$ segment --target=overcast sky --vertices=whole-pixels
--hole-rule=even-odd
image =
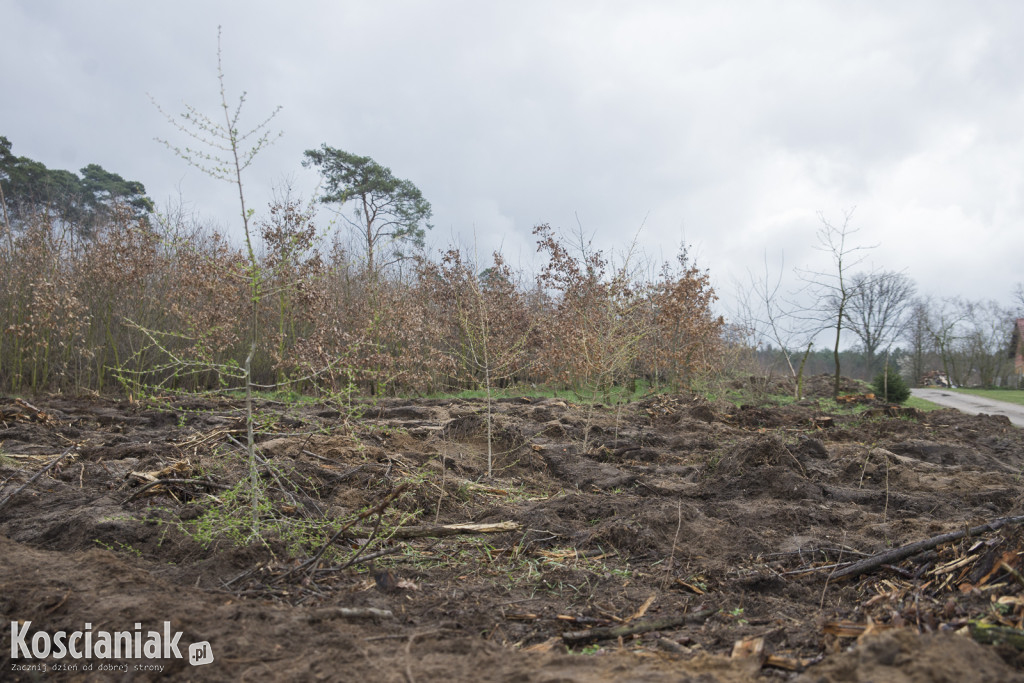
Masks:
[[[672,258],[681,240],[690,243],[724,296],[766,257],[775,266],[825,268],[827,256],[812,249],[820,214],[837,223],[852,206],[856,243],[878,245],[864,265],[906,271],[926,294],[996,299],[1007,304],[1024,271],[1024,2],[927,0],[742,2],[453,1],[204,1],[0,0],[0,134],[9,137],[17,154],[74,171],[92,162],[143,184],[160,206],[179,195],[208,221],[238,231],[233,189],[188,167],[153,138],[182,141],[149,100],[177,114],[186,102],[215,115],[217,26],[223,25],[223,55],[229,98],[249,92],[244,114],[253,125],[281,104],[272,126],[284,134],[247,172],[249,204],[261,208],[285,177],[308,197],[318,175],[301,167],[302,153],[323,143],[375,159],[418,186],[434,207],[434,248],[455,237],[486,252],[501,246],[510,259],[532,269],[536,261],[530,229],[539,222],[574,231],[578,220],[601,248],[622,248],[638,230],[644,253],[655,259]]]

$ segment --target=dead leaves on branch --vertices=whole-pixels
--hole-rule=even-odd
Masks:
[[[722,321],[710,313],[715,297],[707,272],[697,269],[683,252],[676,267],[667,266],[654,278],[641,274],[650,268],[634,259],[615,266],[605,254],[586,245],[571,247],[549,226],[537,227],[537,244],[547,261],[535,279],[510,266],[498,252],[486,268],[456,248],[371,277],[351,246],[316,231],[311,207],[291,195],[274,201],[265,220],[257,221],[266,248],[259,256],[257,286],[247,256],[223,233],[196,224],[181,211],[149,224],[116,219],[83,240],[69,227],[41,217],[18,234],[0,257],[0,328],[11,342],[0,346],[0,388],[7,390],[85,389],[104,390],[128,377],[185,390],[207,389],[239,382],[227,369],[242,367],[256,325],[258,345],[252,368],[257,385],[279,385],[331,365],[333,371],[296,384],[299,390],[344,391],[353,386],[361,394],[433,392],[476,387],[486,382],[592,387],[638,378],[678,386],[721,365]]]

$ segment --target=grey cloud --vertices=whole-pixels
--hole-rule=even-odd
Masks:
[[[721,2],[557,2],[305,2],[0,2],[12,38],[0,44],[3,63],[25,65],[4,74],[3,129],[18,153],[72,170],[93,162],[142,181],[159,202],[181,190],[212,221],[232,226],[237,211],[228,189],[195,173],[151,139],[175,135],[146,98],[149,92],[171,113],[185,101],[215,112],[216,25],[224,24],[224,64],[231,95],[247,91],[250,122],[283,104],[275,125],[286,135],[260,159],[247,176],[253,204],[268,201],[273,183],[290,174],[306,194],[315,188],[316,175],[300,167],[302,150],[326,143],[373,157],[420,186],[435,206],[436,244],[452,233],[486,253],[501,246],[532,259],[530,230],[538,221],[573,229],[577,215],[600,246],[616,246],[645,220],[644,251],[671,257],[681,237],[695,243],[719,283],[761,261],[765,249],[786,251],[789,266],[808,258],[818,209],[834,215],[856,204],[865,242],[880,242],[885,267],[908,267],[925,292],[1005,297],[1021,277],[1012,255],[1023,252],[1020,160],[1022,153],[1024,6],[1014,2]],[[1000,243],[998,254],[974,254],[950,237],[958,231],[982,244]]]

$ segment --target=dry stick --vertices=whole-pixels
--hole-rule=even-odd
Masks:
[[[168,478],[164,479],[158,479],[147,483],[135,491],[120,504],[124,505],[140,495],[147,490],[155,486],[163,484],[201,484],[212,488],[227,489],[231,487],[225,485],[207,481],[202,479],[184,478]]]
[[[937,536],[910,544],[864,559],[833,573],[831,579],[838,579],[856,576],[874,569],[884,564],[894,563],[921,552],[935,547],[942,544],[952,542],[968,536],[973,536],[988,531],[995,531],[1004,526],[1024,522],[1024,515],[997,519],[982,525]]]
[[[239,580],[247,577],[259,570],[262,567],[257,566],[246,570],[227,581],[223,581],[221,582],[224,588],[228,588],[232,584]]]
[[[366,548],[367,549],[371,545],[379,530],[382,520],[382,513],[378,513],[376,516],[376,521],[373,529],[370,535],[364,544],[361,545],[350,559],[338,568],[339,571],[343,570],[350,566],[358,560]],[[310,567],[309,571],[312,572],[313,567]]]
[[[819,610],[823,610],[824,602],[828,586],[835,573],[835,569],[826,579],[825,584],[822,589],[822,593],[819,605]],[[842,563],[842,548],[837,560],[836,567],[840,566]],[[845,544],[845,533],[844,531],[843,543],[841,546]]]
[[[315,609],[307,615],[307,621],[311,623],[316,623],[339,618],[343,619],[358,618],[384,618],[389,619],[394,617],[393,611],[375,608],[355,608],[333,607]]]
[[[389,538],[407,538],[440,537],[464,534],[499,533],[518,531],[522,528],[519,523],[507,521],[508,522],[473,524],[475,523],[464,523],[434,526],[433,525],[400,527],[390,534]]]
[[[275,470],[270,467],[266,459],[259,455],[254,444],[251,456],[255,462],[265,467],[280,487],[281,492],[290,499],[291,503],[297,507],[299,506],[298,500],[288,491]],[[248,447],[240,442],[228,433],[228,439],[248,453]]]
[[[1013,567],[1008,564],[1004,561],[1001,561],[999,566],[1006,571],[1017,580],[1017,582],[1024,586],[1024,576],[1017,570]]]
[[[978,642],[988,644],[1007,643],[1013,646],[1019,650],[1024,650],[1024,631],[1012,628],[977,622],[971,622],[969,625],[969,631],[972,638]]]
[[[20,398],[15,398],[14,401],[16,404],[28,409],[35,414],[43,413],[44,411],[35,406]]]
[[[445,493],[446,478],[447,466],[446,462],[447,458],[445,451],[447,450],[446,443],[442,438],[442,444],[446,446],[442,449],[441,460],[442,478],[440,490],[436,507],[434,524],[438,525],[441,504]]]
[[[312,558],[290,570],[277,580],[282,581],[292,575],[315,565],[326,551],[340,535],[353,526],[357,522],[374,514],[379,514],[396,498],[408,488],[409,483],[403,483],[390,493],[377,505],[361,513],[340,528],[321,547]]]
[[[62,454],[42,470],[32,477],[23,485],[0,501],[0,509],[14,497],[46,473],[52,469],[63,459],[78,447],[73,445],[65,450]]]
[[[889,459],[887,455],[882,455],[885,462],[885,481],[886,491],[885,506],[883,514],[883,522],[887,522],[887,515],[890,495],[889,478]]]
[[[678,544],[681,531],[682,517],[681,502],[677,502],[677,515],[678,519],[677,523],[677,527],[672,546],[670,557],[666,566],[666,572],[665,579],[662,586],[663,590],[664,590],[668,583],[669,577],[674,565],[674,558]]]
[[[796,456],[787,448],[785,448],[786,451],[797,465],[799,468],[802,474],[805,478],[808,476],[806,470],[802,464]]]
[[[718,611],[714,609],[706,609],[695,612],[659,619],[654,619],[621,626],[609,627],[600,627],[582,631],[562,633],[562,640],[567,645],[579,645],[605,639],[613,639],[658,630],[668,629],[690,623],[702,622]]]
[[[322,461],[337,465],[343,465],[343,463],[335,460],[329,459],[307,450],[303,449],[302,448],[301,453],[318,459]],[[360,469],[362,465],[356,467],[353,471]]]
[[[345,564],[316,570],[319,573],[328,573],[340,571],[351,565],[365,564],[381,557],[397,553],[405,549],[405,546],[394,546],[354,558],[346,562]]]

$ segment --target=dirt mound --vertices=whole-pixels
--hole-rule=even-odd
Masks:
[[[824,681],[846,681],[853,683],[884,681],[891,683],[922,683],[939,680],[954,681],[965,683],[988,683],[995,680],[1010,683],[1024,683],[1024,675],[1008,672],[1004,663],[995,652],[967,638],[950,633],[929,633],[921,634],[902,629],[882,632],[862,637],[856,649],[838,654],[796,679],[797,683],[818,683]]]
[[[1006,645],[980,645],[966,635],[972,622],[1019,629],[1024,623],[1024,532],[1015,524],[987,530],[977,525],[1024,512],[1018,474],[1024,469],[1024,436],[1004,421],[941,410],[921,416],[826,414],[816,401],[780,407],[744,406],[687,395],[660,395],[622,407],[594,407],[553,399],[510,398],[488,406],[474,399],[388,400],[362,409],[363,419],[345,421],[333,406],[263,402],[257,405],[258,476],[272,505],[263,508],[259,542],[239,531],[237,509],[252,475],[244,450],[244,405],[221,397],[185,397],[135,404],[99,398],[38,397],[29,410],[13,399],[0,399],[0,617],[44,630],[159,628],[168,620],[186,643],[209,642],[215,663],[195,668],[178,659],[158,660],[163,676],[201,680],[247,679],[577,681],[745,681],[758,678],[809,681],[1023,680],[1021,658]],[[971,537],[946,541],[840,580],[831,577],[860,559],[973,526]],[[3,630],[3,678],[33,681],[37,673],[10,656],[10,630]],[[82,670],[47,673],[55,680],[108,680],[109,673]],[[831,396],[831,378],[810,378],[822,395]],[[63,453],[60,463],[31,483],[27,481]],[[636,633],[602,635],[615,627],[635,627]],[[139,681],[159,676],[138,670]]]
[[[812,398],[828,398],[834,396],[835,384],[835,375],[819,374],[803,378],[803,384],[804,396]],[[859,380],[854,380],[844,377],[840,377],[839,395],[851,395],[873,393],[873,388],[866,383]]]
[[[799,467],[799,463],[780,438],[776,434],[752,437],[741,442],[719,462],[716,473],[720,476],[734,476],[753,469],[763,467],[771,467],[783,465]]]

